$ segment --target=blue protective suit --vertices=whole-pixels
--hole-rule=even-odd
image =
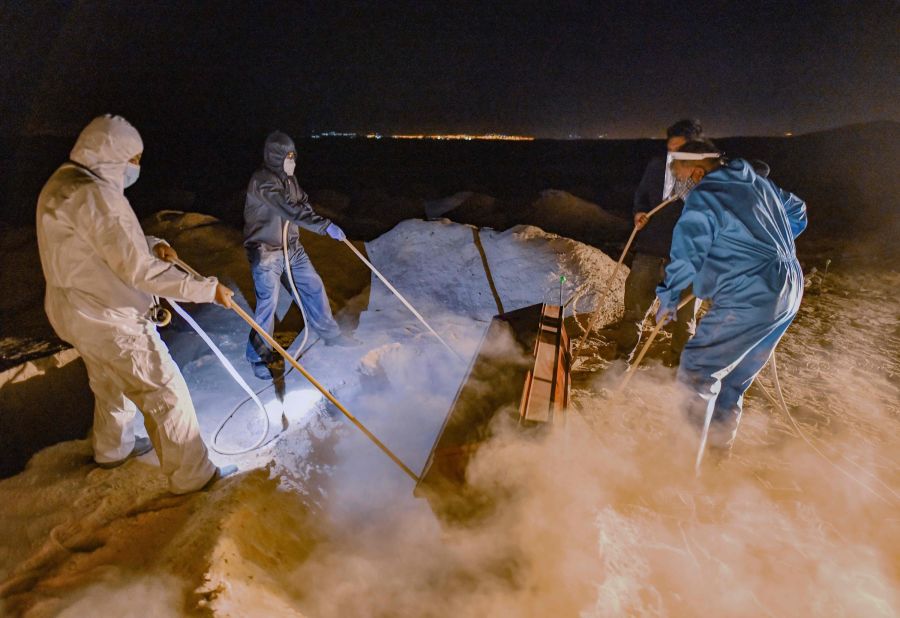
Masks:
[[[290,267],[309,326],[327,341],[341,336],[340,328],[333,317],[323,283],[300,242],[297,225],[324,236],[331,221],[315,213],[306,194],[300,187],[294,175],[288,175],[282,166],[289,152],[295,151],[294,143],[286,134],[276,131],[268,136],[264,148],[264,165],[252,175],[247,189],[244,213],[245,248],[250,262],[256,297],[255,319],[269,334],[273,332],[277,304],[282,285],[289,290],[286,279],[287,271],[282,250],[282,226],[285,220],[295,224],[289,228],[288,239]],[[245,356],[252,363],[267,361],[272,355],[268,345],[255,331],[251,330]]]
[[[689,387],[693,395],[687,409],[689,418],[702,428],[707,412],[712,412],[709,440],[710,446],[728,448],[734,440],[740,418],[744,393],[765,364],[798,311],[803,291],[803,273],[796,256],[794,240],[807,226],[805,202],[755,172],[747,161],[736,159],[706,175],[686,199],[682,215],[675,228],[665,281],[657,290],[662,312],[671,313],[677,305],[681,292],[691,284],[696,297],[711,300],[712,307],[683,351],[677,380]]]

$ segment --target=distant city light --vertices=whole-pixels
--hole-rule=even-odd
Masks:
[[[368,139],[381,139],[385,138],[392,139],[417,140],[492,140],[515,141],[532,141],[536,138],[532,136],[509,135],[492,133],[488,134],[394,134],[385,136],[379,133],[373,133],[359,134],[351,132],[328,131],[310,135],[311,139],[331,138],[352,139],[364,137]]]
[[[358,137],[357,133],[351,132],[343,132],[329,131],[327,132],[319,133],[311,135],[311,139],[328,138],[345,138],[353,139]]]
[[[400,134],[388,136],[392,139],[408,139],[449,140],[492,140],[515,141],[533,141],[535,138],[531,136],[509,135],[499,134],[480,134],[476,135],[464,134]]]

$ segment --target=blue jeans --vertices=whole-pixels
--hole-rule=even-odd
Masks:
[[[326,340],[339,336],[342,332],[333,317],[323,283],[302,246],[298,244],[290,250],[289,256],[291,272],[305,312],[306,325]],[[273,334],[276,311],[281,287],[291,294],[282,251],[256,248],[248,251],[256,297],[255,321],[269,334]],[[251,330],[245,356],[251,362],[269,361],[272,356],[272,349],[256,332]]]

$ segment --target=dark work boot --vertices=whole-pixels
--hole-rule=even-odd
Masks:
[[[131,452],[126,458],[112,462],[97,462],[98,467],[105,469],[113,469],[123,464],[129,459],[143,455],[153,449],[153,446],[149,438],[141,437],[136,437],[135,440],[134,446]]]
[[[266,363],[261,361],[251,363],[254,375],[261,380],[272,381],[272,375]]]

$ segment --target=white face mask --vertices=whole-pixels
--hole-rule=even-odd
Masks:
[[[681,199],[684,200],[691,191],[697,184],[691,176],[684,180],[675,180],[672,193],[672,196],[677,196]]]
[[[140,166],[129,162],[126,165],[124,176],[124,188],[128,188],[132,185],[138,180],[140,172]]]
[[[296,162],[294,159],[286,158],[284,161],[283,168],[288,176],[293,176],[296,166]]]

